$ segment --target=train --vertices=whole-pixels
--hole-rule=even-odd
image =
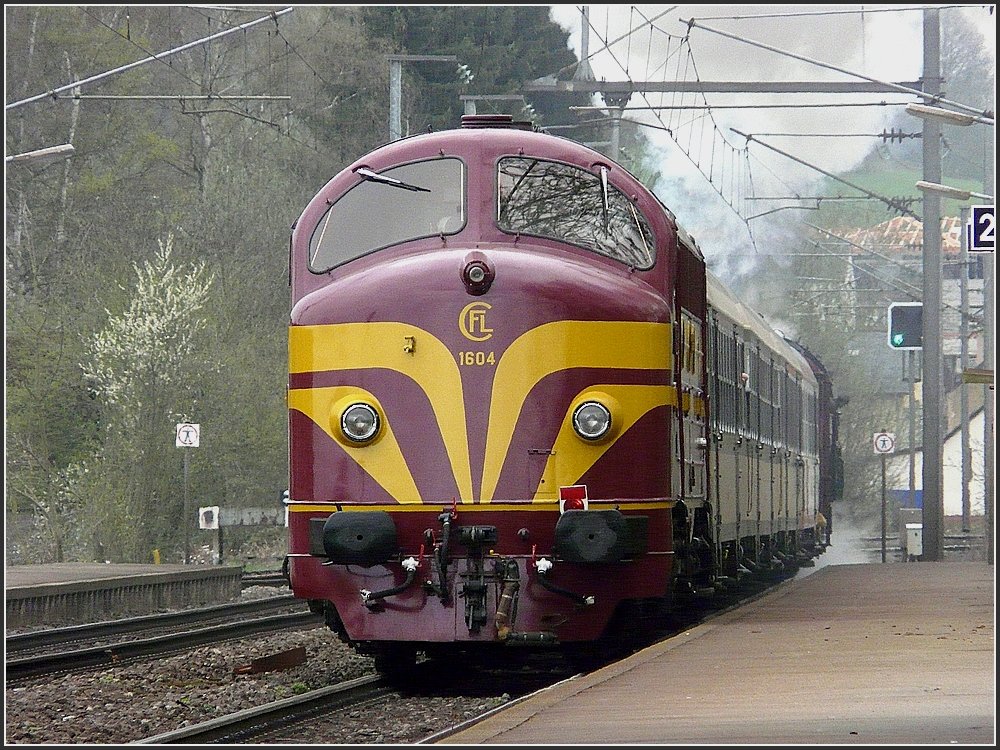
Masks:
[[[455,129],[410,136],[378,147],[335,175],[315,194],[292,226],[289,250],[288,430],[289,474],[286,571],[292,593],[325,617],[326,625],[387,674],[401,674],[423,658],[504,663],[516,653],[592,654],[622,622],[739,588],[747,580],[809,566],[830,542],[831,506],[839,494],[838,405],[829,375],[817,357],[771,328],[707,269],[703,251],[663,202],[622,165],[584,145],[505,115],[466,115]]]

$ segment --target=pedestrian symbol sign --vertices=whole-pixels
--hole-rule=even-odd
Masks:
[[[874,453],[880,455],[890,454],[894,452],[896,435],[893,433],[883,432],[873,434],[873,445]]]
[[[191,447],[199,447],[200,437],[200,424],[194,423],[178,423],[176,426],[176,432],[175,445],[180,448]]]

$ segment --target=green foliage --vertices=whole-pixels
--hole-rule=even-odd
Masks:
[[[122,289],[129,297],[121,312],[109,313],[105,325],[90,338],[80,365],[102,405],[103,439],[86,472],[95,478],[87,486],[88,508],[84,535],[93,538],[101,556],[117,560],[142,560],[151,548],[178,543],[175,456],[171,456],[171,440],[175,423],[192,420],[194,381],[199,370],[213,367],[199,338],[207,322],[202,311],[207,305],[213,280],[202,261],[184,270],[172,261],[173,235],[168,235],[150,261],[134,265],[134,286]]]
[[[287,252],[291,225],[314,192],[351,160],[385,140],[387,73],[384,43],[361,34],[357,9],[303,6],[276,23],[109,77],[81,93],[126,96],[191,92],[288,94],[292,101],[217,102],[128,99],[46,99],[7,111],[8,154],[71,141],[76,155],[61,163],[19,167],[9,171],[6,257],[8,482],[8,548],[17,562],[74,559],[148,562],[154,547],[170,562],[182,559],[182,457],[174,445],[174,423],[182,416],[203,423],[204,448],[189,457],[191,505],[258,506],[272,502],[287,484]],[[123,65],[247,21],[244,13],[194,11],[168,6],[24,7],[5,8],[9,102]],[[211,301],[171,286],[195,280],[213,278]],[[174,237],[168,259],[156,240]]]
[[[388,138],[388,53],[455,55],[475,76],[463,81],[455,63],[403,63],[403,123],[409,133],[455,127],[463,113],[462,94],[518,94],[524,82],[547,76],[570,79],[576,61],[565,30],[550,21],[547,6],[417,6],[301,6],[279,19],[82,87],[83,99],[47,97],[6,111],[7,154],[71,142],[76,154],[63,162],[8,167],[5,258],[7,486],[8,542],[12,562],[92,559],[146,562],[156,547],[168,562],[182,557],[183,506],[182,457],[173,442],[174,424],[181,415],[202,424],[203,446],[189,456],[190,504],[250,507],[271,504],[287,484],[287,401],[288,242],[291,227],[312,195],[337,172]],[[8,103],[19,101],[247,22],[245,11],[171,6],[27,6],[4,7]],[[857,404],[858,423],[877,406],[864,401],[864,385],[841,358],[844,323],[799,319],[801,332],[835,367],[835,380]],[[889,195],[914,195],[919,166],[902,159],[897,170],[866,165],[848,179]],[[645,184],[656,186],[657,162],[640,128],[622,122],[620,161]],[[529,97],[540,126],[576,125],[582,120],[567,107],[591,103],[588,95],[545,94]],[[981,72],[981,49],[968,51],[944,32],[945,79],[973,81]],[[825,204],[819,217],[828,228],[876,224],[892,214],[870,202],[870,213],[845,214],[838,204]],[[552,132],[585,142],[608,138],[603,124]],[[959,164],[961,139],[977,137],[973,128],[950,133],[946,164]],[[974,170],[953,168],[946,181],[978,191]],[[509,104],[478,103],[479,110],[524,115]],[[172,99],[210,93],[234,99]],[[239,100],[241,94],[291,98]],[[158,239],[175,238],[167,255]],[[783,268],[767,281],[791,277]],[[992,81],[982,94],[991,106]]]
[[[36,518],[43,535],[29,545],[31,549],[42,550],[51,559],[62,561],[72,546],[72,533],[82,505],[81,497],[76,490],[83,469],[81,464],[99,442],[99,408],[87,388],[78,362],[82,352],[82,342],[70,322],[73,305],[57,305],[47,311],[33,305],[23,296],[8,294],[6,309],[6,488],[7,510],[19,516]]]
[[[206,449],[191,457],[189,481],[199,502],[249,506],[271,501],[286,484],[287,247],[290,227],[312,194],[341,168],[387,139],[389,52],[456,54],[475,70],[477,92],[503,93],[573,62],[564,31],[548,20],[547,8],[366,8],[301,6],[278,22],[108,77],[80,91],[133,99],[48,98],[9,110],[6,124],[8,153],[71,140],[77,152],[66,162],[12,170],[8,179],[7,259],[8,511],[35,515],[51,542],[36,554],[43,560],[58,547],[83,558],[147,560],[154,545],[176,560],[182,487],[172,424],[182,415],[202,423]],[[247,21],[245,14],[161,6],[6,7],[8,100],[16,100],[118,67]],[[406,109],[413,130],[457,125],[464,89],[452,65],[406,66]],[[287,94],[291,103],[143,100],[142,94],[225,93]],[[186,297],[170,284],[186,281],[182,267],[213,278],[213,298]],[[156,238],[175,237],[169,259],[156,253]]]
[[[115,409],[123,427],[135,428],[134,421],[142,415],[143,403],[151,392],[182,387],[182,374],[196,346],[196,336],[206,325],[205,319],[196,315],[207,304],[213,279],[205,274],[203,262],[184,273],[171,262],[173,236],[169,234],[165,241],[159,241],[159,250],[152,260],[135,267],[135,286],[127,309],[116,315],[110,312],[106,327],[98,332],[91,341],[82,368],[107,406]],[[166,415],[185,420],[188,415],[178,412]]]
[[[842,175],[843,179],[870,192],[908,207],[916,215],[922,215],[922,193],[916,187],[916,181],[923,179],[921,167],[904,164],[889,165],[879,164],[870,161],[849,173]],[[879,199],[874,199],[861,202],[821,202],[819,211],[810,214],[810,222],[830,229],[868,227],[874,226],[902,214]],[[834,180],[826,179],[817,190],[819,195],[862,195],[850,187]],[[954,187],[975,192],[983,192],[982,182],[967,176],[948,178],[947,184]],[[961,201],[941,196],[941,216],[958,216],[962,207],[969,205],[969,201]]]
[[[457,62],[417,62],[403,64],[404,134],[457,127],[464,110],[460,95],[519,94],[524,82],[555,73],[577,62],[568,45],[568,33],[550,20],[548,6],[366,6],[362,14],[365,27],[372,36],[387,40],[403,54],[456,55]],[[537,125],[550,125],[568,122],[566,105],[588,103],[582,98],[561,96],[556,98],[534,97],[531,101],[539,115]],[[476,106],[479,113],[497,111],[524,116],[517,106],[509,103],[493,104],[482,102]],[[459,63],[468,66],[474,76],[472,83],[466,83],[458,71]],[[563,72],[562,78],[571,77],[571,70]]]

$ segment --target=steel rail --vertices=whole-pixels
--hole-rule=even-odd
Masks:
[[[135,741],[129,744],[168,744],[172,743],[199,744],[231,737],[242,732],[251,731],[256,734],[269,730],[268,725],[276,725],[292,720],[298,716],[315,713],[320,710],[339,709],[388,694],[393,691],[388,680],[380,675],[368,675],[335,685],[322,688],[297,696],[277,701]]]
[[[147,630],[151,628],[167,627],[229,617],[239,617],[258,614],[272,610],[292,606],[303,601],[290,594],[258,600],[217,605],[201,608],[70,626],[60,627],[11,635],[5,638],[6,654],[76,641]]]
[[[256,585],[271,586],[288,586],[288,578],[280,571],[270,571],[272,572],[250,573],[244,573],[241,579],[241,587],[245,588]]]
[[[214,626],[156,637],[51,654],[33,656],[6,660],[6,677],[8,681],[20,681],[28,678],[65,671],[81,671],[147,656],[160,655],[193,647],[278,630],[320,626],[324,616],[311,612],[286,615],[279,615]]]

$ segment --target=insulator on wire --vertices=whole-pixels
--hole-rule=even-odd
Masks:
[[[900,129],[893,128],[888,131],[884,130],[879,135],[882,139],[884,143],[901,142],[905,139],[910,138],[919,138],[923,135],[920,133],[904,133],[900,127]]]

